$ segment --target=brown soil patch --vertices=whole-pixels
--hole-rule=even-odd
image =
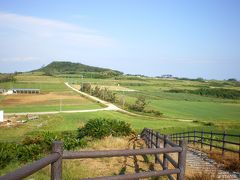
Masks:
[[[12,106],[19,105],[34,104],[38,104],[43,103],[49,101],[55,101],[53,100],[59,101],[60,99],[64,100],[69,99],[80,100],[78,101],[82,103],[90,101],[78,95],[63,93],[65,94],[55,93],[48,93],[46,94],[15,94],[6,96],[0,103],[1,106]]]

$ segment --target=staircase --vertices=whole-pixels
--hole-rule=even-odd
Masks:
[[[208,174],[210,174],[217,179],[240,180],[240,173],[235,172],[231,172],[227,171],[221,169],[220,165],[216,163],[213,159],[209,159],[207,155],[207,154],[197,150],[189,148],[187,154],[186,164],[187,168],[186,167],[187,172],[192,173],[190,172],[197,173],[202,173],[203,171]]]

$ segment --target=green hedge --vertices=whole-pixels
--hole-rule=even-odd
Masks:
[[[86,137],[86,136],[99,139],[112,135],[113,136],[126,136],[131,134],[132,132],[132,128],[131,130],[130,124],[126,123],[125,121],[121,121],[101,118],[95,118],[97,119],[92,119],[87,122],[84,127],[78,129],[78,138],[81,138],[79,139]]]

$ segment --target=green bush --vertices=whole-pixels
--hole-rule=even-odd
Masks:
[[[144,110],[144,113],[147,113],[152,114],[156,116],[161,116],[164,114],[162,113],[161,112],[156,110],[151,109],[149,110]]]
[[[16,157],[15,148],[16,150],[16,144],[10,143],[0,143],[0,169],[4,168],[7,164],[13,161]]]
[[[86,136],[87,136],[99,139],[112,135],[113,136],[125,136],[129,135],[132,131],[130,124],[129,124],[124,121],[120,121],[107,119],[101,118],[97,118],[95,119],[89,120],[85,125],[84,127],[78,129],[78,138],[80,138],[80,139]]]
[[[128,105],[128,108],[135,111],[142,112],[144,111],[145,107],[147,104],[146,100],[144,96],[139,96],[135,102],[135,104],[132,104]]]
[[[16,155],[17,159],[21,162],[26,162],[36,160],[40,158],[42,153],[43,153],[43,149],[44,150],[41,146],[42,145],[37,144],[23,145],[19,144],[21,145],[17,145],[16,151]]]
[[[49,154],[51,151],[53,141],[58,140],[62,141],[64,144],[64,149],[69,150],[74,149],[77,147],[83,147],[87,144],[85,139],[78,139],[77,137],[77,133],[67,132],[61,133],[39,132],[34,134],[26,136],[19,144],[15,143],[0,143],[0,169],[6,167],[9,163],[14,161],[25,162],[36,160],[40,158],[45,154]]]

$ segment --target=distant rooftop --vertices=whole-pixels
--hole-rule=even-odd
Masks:
[[[27,89],[23,88],[25,89],[19,88],[14,88],[10,90],[16,90],[20,91],[18,90],[27,91],[40,91],[40,89]]]

